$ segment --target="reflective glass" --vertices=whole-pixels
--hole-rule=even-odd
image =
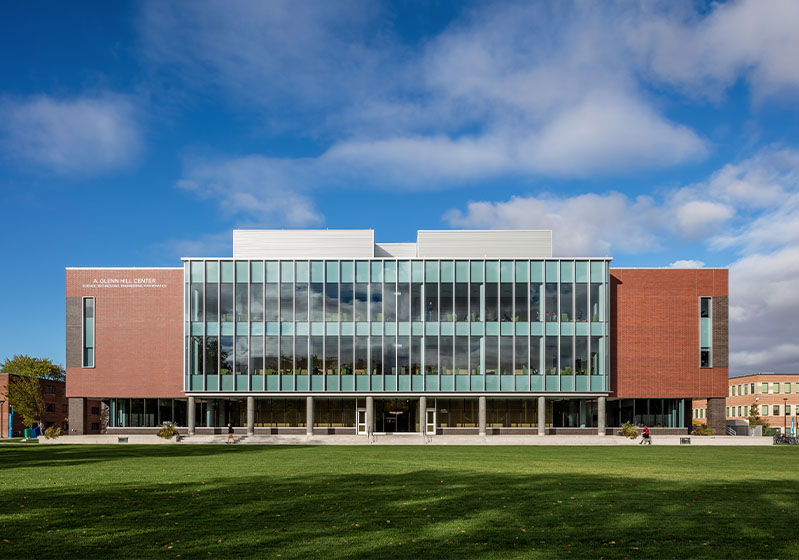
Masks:
[[[233,370],[234,352],[234,336],[220,336],[220,374],[224,375],[231,374]]]
[[[454,373],[454,360],[453,356],[454,346],[454,341],[452,336],[440,336],[440,367],[442,375],[450,375]]]
[[[484,353],[485,375],[494,375],[498,373],[499,365],[499,357],[498,353],[499,337],[491,336],[485,336]]]
[[[236,336],[235,361],[235,373],[241,375],[248,375],[249,357],[249,352],[248,337],[246,336]]]
[[[513,374],[513,363],[514,353],[513,336],[500,336],[500,353],[499,357],[500,363],[500,373],[503,375],[509,375]]]
[[[302,375],[308,375],[308,348],[309,340],[307,336],[295,336],[295,374]]]

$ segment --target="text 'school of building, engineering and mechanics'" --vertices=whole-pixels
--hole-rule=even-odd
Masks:
[[[137,433],[171,421],[193,433],[211,433],[230,422],[243,432],[353,434],[419,432],[434,434],[606,434],[627,420],[682,434],[690,428],[693,399],[707,399],[707,424],[723,434],[728,380],[728,271],[724,269],[654,269],[612,268],[610,258],[553,257],[551,231],[418,231],[416,243],[375,243],[373,230],[235,230],[232,258],[184,258],[182,268],[67,268],[66,273],[67,390],[70,433]],[[100,423],[86,415],[91,402],[101,404]]]

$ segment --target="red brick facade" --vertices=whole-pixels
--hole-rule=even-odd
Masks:
[[[714,297],[724,302],[724,314],[718,318],[724,328],[714,329],[723,334],[723,339],[717,340],[714,333],[714,347],[718,345],[719,360],[714,360],[714,365],[722,364],[726,367],[726,299],[728,295],[728,271],[724,269],[673,270],[669,269],[611,269],[610,318],[611,396],[627,398],[699,398],[726,397],[727,391],[728,367],[700,368],[699,297]]]
[[[170,398],[183,397],[183,269],[159,268],[138,268],[134,269],[66,269],[67,322],[67,397],[121,397]],[[83,297],[95,297],[95,368],[81,368],[81,301]]]

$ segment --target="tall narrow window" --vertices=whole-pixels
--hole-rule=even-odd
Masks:
[[[700,297],[700,368],[710,368],[712,357],[712,320],[711,297]]]
[[[95,298],[88,297],[83,299],[83,367],[88,368],[93,368],[95,364],[95,308]]]

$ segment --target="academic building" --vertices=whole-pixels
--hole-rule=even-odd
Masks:
[[[70,433],[88,433],[86,406],[95,399],[101,402],[102,430],[111,433],[143,433],[172,421],[189,433],[220,433],[228,421],[246,434],[531,434],[611,434],[627,420],[672,433],[685,433],[691,425],[693,399],[706,399],[708,422],[724,430],[728,369],[728,270],[612,268],[611,258],[553,257],[551,231],[418,231],[416,243],[375,243],[373,230],[234,230],[232,258],[185,258],[177,268],[67,268],[66,273],[66,354]]]

